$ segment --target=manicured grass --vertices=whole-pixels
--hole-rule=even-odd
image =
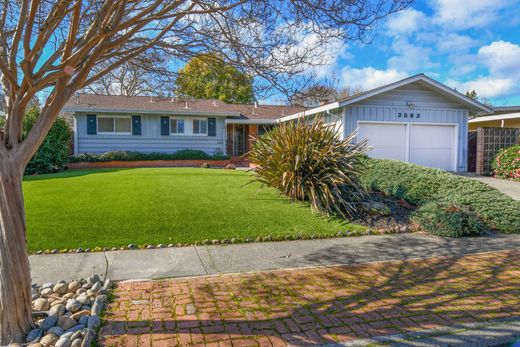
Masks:
[[[312,213],[307,204],[293,203],[279,196],[276,190],[269,188],[261,188],[258,183],[247,184],[251,179],[251,174],[243,171],[184,168],[145,168],[140,169],[96,170],[72,171],[57,174],[27,177],[24,182],[24,189],[29,246],[29,250],[82,247],[103,247],[124,246],[129,244],[188,243],[209,239],[254,238],[258,236],[305,235],[324,235],[349,230],[365,230],[360,226],[336,219],[326,219]]]

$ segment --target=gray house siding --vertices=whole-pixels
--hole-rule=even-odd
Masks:
[[[77,154],[86,153],[102,153],[115,150],[147,152],[157,152],[172,153],[179,150],[188,149],[201,150],[209,154],[221,153],[225,153],[225,133],[224,118],[220,117],[216,119],[216,136],[198,135],[190,135],[190,133],[183,135],[175,135],[161,136],[160,119],[161,115],[141,115],[141,135],[107,135],[103,134],[87,135],[87,114],[76,114],[77,138]],[[207,116],[201,117],[194,117],[185,116],[186,123],[193,118],[208,118]],[[101,115],[111,115],[106,112]],[[134,115],[140,115],[136,113]]]

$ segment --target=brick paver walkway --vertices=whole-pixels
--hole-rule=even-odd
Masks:
[[[317,344],[398,333],[466,322],[482,321],[520,315],[520,250],[502,252],[484,253],[457,258],[449,257],[407,261],[397,261],[349,266],[325,267],[154,281],[120,282],[114,293],[114,301],[109,305],[101,335],[101,344],[107,346],[174,346],[178,345],[261,346],[275,346]]]

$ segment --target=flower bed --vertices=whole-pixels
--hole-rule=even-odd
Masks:
[[[516,181],[520,181],[520,144],[500,150],[492,164],[494,175],[498,178],[511,180]]]

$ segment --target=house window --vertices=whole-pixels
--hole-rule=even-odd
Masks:
[[[260,136],[274,129],[274,125],[270,124],[260,124],[262,125],[258,125],[257,131],[257,135]]]
[[[108,134],[131,135],[132,133],[132,124],[131,117],[127,117],[125,116],[121,117],[111,116],[98,116],[98,127],[97,132],[100,134]]]
[[[193,134],[198,134],[202,135],[207,134],[207,119],[194,119],[193,122]]]
[[[174,118],[170,118],[170,133],[173,134],[184,134],[184,119]]]

